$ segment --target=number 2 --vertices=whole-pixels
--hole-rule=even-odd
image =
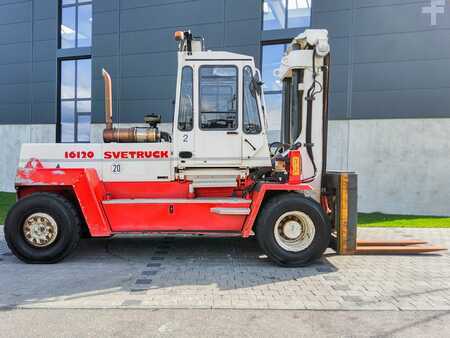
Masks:
[[[186,143],[188,142],[188,134],[184,134],[183,137],[183,142]]]

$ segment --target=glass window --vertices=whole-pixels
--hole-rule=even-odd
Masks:
[[[179,108],[178,125],[179,130],[184,131],[191,131],[193,128],[193,71],[191,67],[184,67],[182,71]]]
[[[263,3],[263,29],[266,30],[285,29],[286,19],[286,0],[265,0]]]
[[[253,75],[251,67],[246,66],[243,72],[244,102],[243,106],[244,114],[244,132],[247,134],[258,134],[262,131],[258,108],[256,94],[256,90],[255,85],[253,79]]]
[[[267,116],[269,129],[268,132],[268,138],[270,143],[276,141],[280,141],[281,137],[281,122],[282,100],[282,93],[278,94],[274,94],[266,95],[265,98]]]
[[[237,91],[237,68],[233,66],[202,66],[199,73],[200,81],[200,129],[231,130],[237,129],[238,125],[237,102],[238,102]]]
[[[92,44],[92,1],[80,0],[62,0],[61,16],[60,39],[60,46],[64,49],[69,48],[90,47]]]
[[[60,84],[60,140],[65,143],[82,142],[90,142],[91,112],[91,76],[91,59],[80,59],[78,60],[65,60],[61,61]]]
[[[311,0],[263,0],[263,30],[277,30],[289,28],[297,28],[308,27],[310,26],[311,8]]]
[[[275,91],[282,91],[282,86],[281,82],[278,78],[274,76],[274,70],[279,68],[286,46],[287,45],[281,44],[276,44],[274,45],[264,45],[262,52],[262,74],[264,85],[263,87],[266,92]]]
[[[288,28],[306,27],[310,27],[311,9],[311,0],[288,0],[288,25],[287,23]]]
[[[280,141],[281,135],[281,128],[282,94],[282,85],[281,80],[274,76],[273,72],[280,66],[280,63],[287,46],[286,44],[277,44],[275,45],[264,45],[262,52],[262,74],[264,85],[265,96],[268,125],[268,137],[271,142]]]

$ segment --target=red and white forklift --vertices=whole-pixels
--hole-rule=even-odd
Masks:
[[[171,133],[159,131],[160,116],[151,114],[144,118],[149,127],[118,128],[113,125],[111,77],[103,70],[105,82],[105,110],[106,128],[103,133],[104,144],[26,144],[22,146],[16,180],[17,202],[9,211],[4,228],[7,245],[18,258],[28,263],[55,263],[73,252],[81,237],[108,237],[118,234],[189,234],[194,235],[256,237],[261,248],[272,261],[284,266],[302,266],[319,258],[332,242],[339,253],[353,253],[356,245],[356,175],[351,173],[330,173],[326,172],[330,49],[327,30],[307,30],[292,41],[276,73],[283,85],[282,140],[268,145],[267,114],[260,75],[252,57],[228,52],[207,51],[202,38],[193,36],[190,31],[174,33],[179,45],[177,87],[173,127]]]

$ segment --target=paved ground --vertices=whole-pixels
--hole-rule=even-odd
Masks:
[[[59,338],[66,337],[195,337],[406,337],[445,337],[445,333],[450,331],[450,312],[419,311],[337,311],[273,310],[127,310],[122,309],[84,310],[27,309],[27,310],[0,311],[0,337],[55,337]]]
[[[281,309],[300,310],[304,309],[327,310],[438,310],[445,311],[450,310],[450,258],[448,251],[438,255],[408,256],[336,256],[330,251],[322,261],[306,268],[288,269],[274,266],[262,255],[255,241],[238,239],[174,238],[138,238],[120,237],[109,239],[83,241],[76,254],[56,265],[25,265],[9,254],[0,228],[0,307],[24,308],[67,309],[123,308],[128,309],[154,308],[163,309]],[[361,229],[360,238],[417,238],[450,247],[450,229],[389,229]]]

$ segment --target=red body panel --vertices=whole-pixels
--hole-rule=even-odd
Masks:
[[[71,187],[78,201],[86,222],[90,230],[92,236],[97,237],[110,236],[111,232],[109,224],[101,204],[105,194],[103,185],[94,169],[52,169],[35,167],[37,168],[26,168],[18,170],[16,180],[16,187],[19,192],[19,197],[21,188],[35,187],[42,187],[38,190],[40,191],[55,191],[55,187],[60,187],[61,190],[67,187]],[[49,190],[45,188],[50,186]]]
[[[100,181],[95,169],[67,169],[43,168],[38,161],[17,171],[16,187],[20,198],[37,191],[63,192],[71,189],[77,199],[87,225],[93,237],[99,237],[110,236],[114,233],[127,232],[173,232],[196,233],[219,232],[241,232],[243,237],[251,236],[253,226],[267,191],[303,191],[313,189],[307,184],[275,184],[267,183],[259,184],[256,190],[251,193],[248,202],[242,199],[243,190],[233,190],[229,188],[199,189],[196,193],[196,198],[189,199],[189,182],[104,182]],[[241,214],[232,215],[213,212],[212,208],[229,209],[250,209],[250,215]],[[240,199],[230,198],[237,195]],[[142,200],[133,202],[133,198]]]
[[[245,221],[246,215],[219,215],[212,212],[211,208],[249,208],[250,200],[249,203],[235,204],[230,205],[222,203],[153,203],[137,204],[133,203],[129,204],[104,204],[105,211],[110,221],[113,232],[175,231],[184,232],[206,231],[217,232],[240,232]]]
[[[268,191],[284,191],[288,192],[293,191],[308,191],[312,190],[312,186],[305,184],[294,185],[288,184],[276,184],[266,183],[260,185],[258,189],[253,193],[252,200],[251,213],[246,219],[245,223],[242,230],[242,236],[246,238],[252,234],[252,229],[261,206],[265,196]]]

